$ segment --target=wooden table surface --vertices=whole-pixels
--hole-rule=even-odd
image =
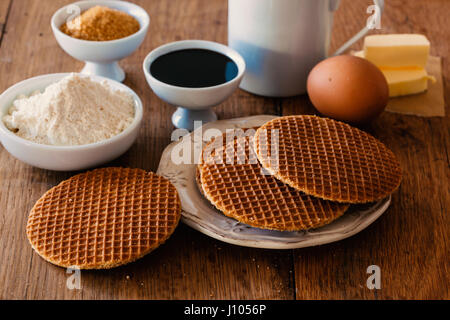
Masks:
[[[66,270],[47,263],[32,250],[27,241],[25,230],[28,213],[37,199],[48,189],[74,174],[41,170],[21,163],[0,147],[0,298],[5,299],[434,299],[449,298],[449,283],[450,134],[448,102],[450,98],[449,28],[450,0],[388,0],[382,22],[382,33],[423,33],[431,40],[431,54],[442,57],[447,117],[443,118],[425,118],[385,113],[367,129],[395,152],[404,167],[404,178],[399,190],[393,195],[392,204],[385,214],[365,230],[348,239],[323,246],[293,250],[269,250],[240,247],[220,242],[181,224],[167,243],[149,255],[130,265],[107,271],[82,271],[82,290],[66,289]],[[227,0],[140,0],[135,2],[145,8],[151,17],[151,24],[147,37],[138,51],[121,62],[128,76],[124,83],[134,89],[144,102],[145,120],[136,144],[123,156],[111,164],[156,171],[162,151],[169,142],[172,130],[171,117],[174,108],[159,100],[148,87],[141,69],[142,61],[149,51],[162,44],[180,39],[203,39],[227,43]],[[35,76],[49,73],[79,71],[83,65],[63,52],[54,39],[49,23],[52,13],[72,0],[0,0],[0,92],[19,81]],[[261,98],[239,90],[216,109],[221,119],[261,114],[285,115],[315,112],[306,96],[283,99]],[[332,48],[336,48],[361,28],[368,16],[366,10],[370,0],[343,0],[335,19]],[[381,290],[370,290],[366,287],[367,269],[371,264],[381,267]],[[360,48],[361,42],[353,47]]]

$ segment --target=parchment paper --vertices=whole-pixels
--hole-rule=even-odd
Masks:
[[[413,115],[427,117],[441,116],[441,117],[445,116],[445,110],[444,93],[441,63],[441,57],[430,56],[426,67],[428,74],[435,77],[436,81],[435,83],[429,81],[428,86],[428,90],[424,93],[393,98],[389,100],[386,110],[387,111],[403,114]]]

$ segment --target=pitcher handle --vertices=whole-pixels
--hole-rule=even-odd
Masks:
[[[376,23],[377,23],[376,19],[381,19],[381,15],[384,9],[384,0],[374,0],[374,5],[380,9],[374,9],[380,11],[378,12],[375,11],[375,14],[371,16],[367,22],[366,26],[340,47],[332,56],[340,55],[353,45],[356,42],[366,35],[374,27],[368,28]],[[338,2],[334,0],[330,4],[330,9],[333,11],[336,11]],[[367,13],[370,13],[369,6]],[[379,18],[377,16],[379,13]]]

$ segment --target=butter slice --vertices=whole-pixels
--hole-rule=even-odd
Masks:
[[[428,81],[431,80],[434,82],[436,81],[434,77],[428,75],[426,70],[423,68],[407,68],[400,70],[401,69],[384,68],[380,68],[386,79],[389,87],[389,97],[395,97],[402,96],[424,92],[428,89]]]
[[[418,34],[387,34],[385,35],[374,35],[366,36],[364,42],[364,54],[365,58],[381,68],[386,67],[418,67],[425,68],[428,59],[430,47],[430,43],[425,36]]]
[[[361,58],[365,58],[364,53],[364,52],[362,49],[361,51],[357,51],[352,53],[353,55]]]

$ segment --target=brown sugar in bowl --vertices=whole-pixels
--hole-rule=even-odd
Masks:
[[[120,39],[131,35],[139,31],[140,25],[138,21],[132,16],[119,10],[97,5],[85,11],[79,16],[63,24],[60,28],[62,32],[72,37],[79,39],[91,41],[107,41]]]

